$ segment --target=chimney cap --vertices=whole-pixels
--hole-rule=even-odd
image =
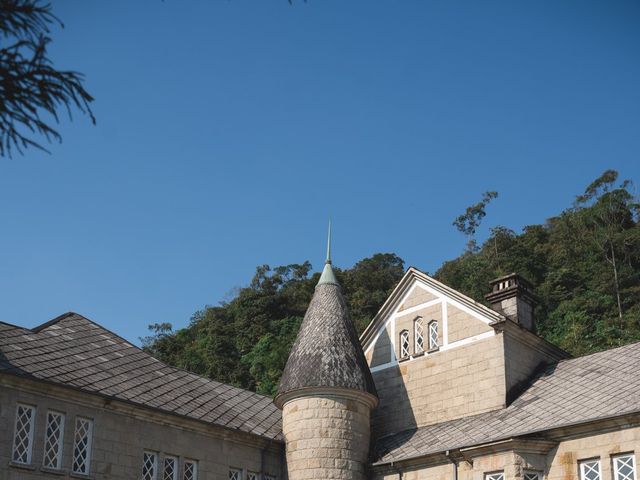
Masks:
[[[514,272],[497,278],[489,282],[491,286],[491,292],[484,296],[489,302],[494,303],[517,295],[523,297],[528,297],[528,300],[532,303],[538,303],[538,298],[533,292],[533,285],[522,276]]]

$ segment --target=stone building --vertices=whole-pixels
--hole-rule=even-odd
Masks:
[[[640,344],[634,344],[575,359],[535,334],[534,306],[536,299],[528,282],[514,274],[495,280],[487,297],[491,309],[444,285],[416,269],[410,268],[362,335],[358,339],[328,258],[288,361],[275,400],[165,365],[111,332],[76,313],[68,313],[31,330],[0,322],[0,480],[60,479],[225,480],[340,480],[637,480],[636,454],[640,451]]]

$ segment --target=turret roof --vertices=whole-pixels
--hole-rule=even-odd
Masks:
[[[275,401],[281,408],[284,395],[298,390],[322,387],[327,387],[353,390],[369,394],[377,398],[375,386],[353,323],[350,317],[345,300],[332,268],[329,254],[321,278],[316,288],[293,346],[284,371]]]

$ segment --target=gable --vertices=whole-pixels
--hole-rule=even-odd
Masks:
[[[429,350],[427,329],[431,322],[437,322],[438,350],[443,351],[487,338],[495,333],[490,323],[504,319],[500,314],[446,286],[418,270],[410,268],[361,337],[364,351],[372,371],[388,368],[397,364],[402,355],[400,349],[400,336],[405,330],[409,340],[410,360],[422,353],[418,344],[418,328],[415,321],[420,321],[425,351]]]

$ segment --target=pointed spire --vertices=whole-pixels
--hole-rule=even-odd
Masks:
[[[317,285],[326,284],[333,284],[338,285],[338,283],[332,268],[331,255],[331,221],[329,221],[328,233],[327,246],[327,254],[325,264],[321,276]]]

